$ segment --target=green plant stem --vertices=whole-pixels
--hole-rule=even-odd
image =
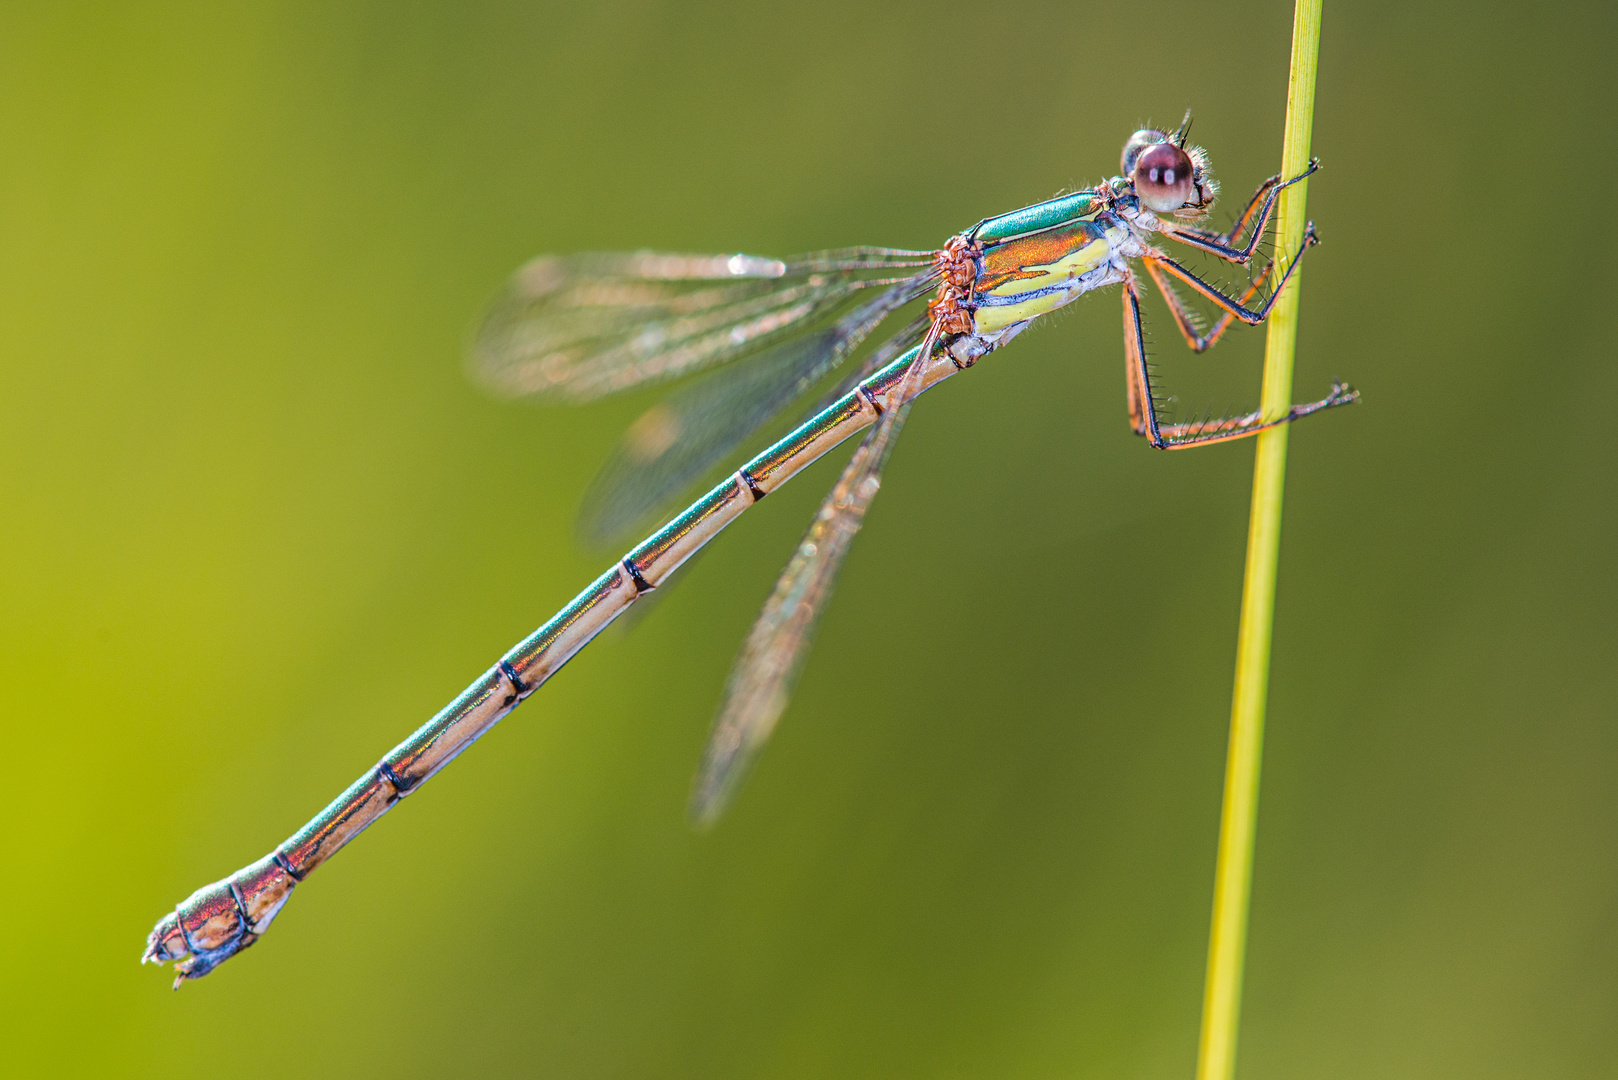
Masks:
[[[1256,823],[1289,424],[1258,434],[1231,720],[1197,1076],[1199,1080],[1231,1080],[1235,1067]],[[1305,168],[1309,159],[1322,0],[1296,0],[1282,169],[1283,176],[1295,176]],[[1281,416],[1290,406],[1301,270],[1269,314],[1261,407],[1267,417]],[[1304,233],[1307,180],[1285,190],[1279,202],[1276,251],[1297,252]]]

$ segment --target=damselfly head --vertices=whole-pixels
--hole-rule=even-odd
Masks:
[[[1191,200],[1194,191],[1193,168],[1189,155],[1177,145],[1164,141],[1144,148],[1135,161],[1131,176],[1137,196],[1144,207],[1156,213],[1164,213],[1179,210]]]
[[[1143,129],[1135,132],[1125,144],[1121,161],[1123,175],[1131,181],[1142,206],[1155,213],[1170,213],[1183,218],[1199,217],[1207,211],[1217,194],[1217,187],[1210,177],[1206,154],[1200,147],[1185,145],[1189,130],[1190,113],[1180,128],[1172,134],[1156,129]]]

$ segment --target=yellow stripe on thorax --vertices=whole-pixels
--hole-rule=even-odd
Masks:
[[[1072,299],[1071,282],[1106,262],[1111,247],[1105,230],[1093,222],[1082,220],[994,245],[985,250],[975,293],[978,306],[975,315],[976,330],[985,335],[1051,311]]]

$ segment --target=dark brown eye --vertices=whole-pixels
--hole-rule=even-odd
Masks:
[[[1183,207],[1188,201],[1193,190],[1193,164],[1183,149],[1171,143],[1163,142],[1146,148],[1135,161],[1132,176],[1137,194],[1145,207],[1154,212],[1169,212]]]

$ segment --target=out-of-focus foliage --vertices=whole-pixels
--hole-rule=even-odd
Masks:
[[[17,1075],[755,1077],[1187,1077],[1194,1057],[1251,455],[1246,446],[1156,455],[1126,432],[1117,299],[1102,294],[926,397],[912,417],[791,710],[730,816],[710,835],[686,827],[686,791],[733,652],[838,464],[825,462],[730,530],[635,632],[600,640],[513,718],[303,887],[262,945],[176,996],[135,961],[149,925],[180,896],[267,851],[607,564],[572,541],[572,514],[595,467],[650,394],[571,411],[494,402],[464,380],[458,359],[472,315],[510,269],[535,252],[643,247],[782,253],[855,243],[930,246],[977,219],[1111,174],[1127,133],[1190,107],[1232,203],[1276,167],[1291,11],[1275,4],[776,5],[96,4],[10,5],[0,50],[0,726],[5,738],[0,1034]],[[1366,401],[1293,432],[1242,1056],[1243,1077],[1597,1076],[1618,1056],[1618,724],[1617,436],[1603,406],[1618,394],[1611,322],[1612,10],[1482,3],[1461,19],[1435,5],[1327,5],[1309,206],[1326,242],[1305,269],[1298,396],[1349,377]],[[1208,357],[1189,358],[1153,297],[1158,360],[1187,408],[1256,400],[1260,332],[1237,332]]]

